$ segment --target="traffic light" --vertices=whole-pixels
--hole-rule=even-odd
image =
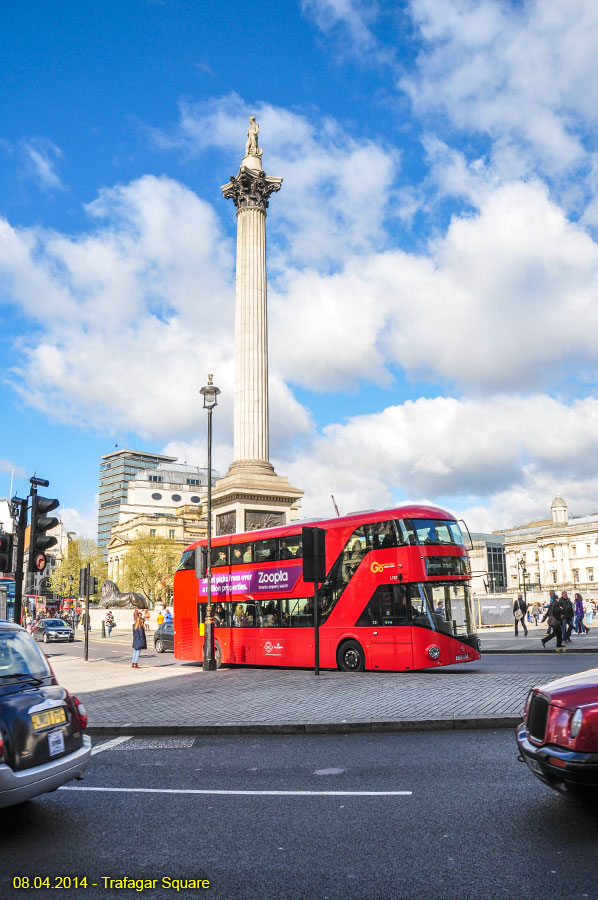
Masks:
[[[302,530],[303,574],[303,582],[313,582],[320,583],[324,581],[326,577],[325,543],[326,531],[318,527],[304,526]]]
[[[80,569],[79,586],[79,597],[84,597],[87,595],[88,579],[88,570],[86,566]]]
[[[12,561],[13,557],[13,534],[9,533],[0,533],[0,572],[5,573],[11,573],[13,569]]]
[[[90,596],[97,594],[98,590],[99,581],[98,577],[94,576],[90,576],[89,583],[89,592]]]
[[[207,548],[198,546],[195,549],[195,578],[200,579],[207,577]]]
[[[44,497],[33,494],[32,499],[28,569],[28,571],[43,571],[46,564],[45,551],[58,543],[58,538],[46,535],[45,532],[59,524],[59,519],[46,515],[59,506],[59,500]]]

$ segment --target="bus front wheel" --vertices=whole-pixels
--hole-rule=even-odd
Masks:
[[[365,656],[362,646],[356,641],[350,640],[343,643],[339,648],[337,652],[337,661],[338,667],[341,671],[350,672],[360,672],[365,670]]]

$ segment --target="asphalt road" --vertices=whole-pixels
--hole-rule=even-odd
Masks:
[[[141,897],[206,896],[220,900],[397,900],[491,900],[598,898],[598,812],[563,798],[543,786],[518,761],[511,731],[393,735],[228,737],[139,739],[99,744],[85,782],[5,812],[0,827],[0,897],[52,897],[57,891],[11,889],[13,876],[87,876],[88,887],[63,891],[67,896],[93,898],[141,896],[134,889],[110,890],[103,878],[158,879]],[[211,887],[177,891],[160,886],[162,879],[208,879]]]
[[[483,656],[480,661],[460,666],[448,667],[443,671],[493,673],[536,674],[540,677],[556,677],[598,667],[598,653],[556,653],[534,654],[502,654],[494,653]],[[94,637],[89,644],[89,658],[95,660],[103,660],[109,663],[129,662],[131,657],[131,646],[127,635],[113,633],[113,637],[104,639]],[[148,637],[148,650],[141,653],[141,665],[166,666],[178,665],[172,652],[156,653],[153,647],[153,632]],[[84,641],[78,637],[74,643],[45,644],[41,645],[49,657],[66,654],[83,658]],[[431,669],[427,670],[431,675],[442,670]]]

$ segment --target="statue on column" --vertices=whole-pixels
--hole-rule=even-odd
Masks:
[[[262,149],[258,147],[258,141],[257,141],[259,130],[259,125],[256,121],[254,116],[249,116],[250,125],[249,126],[245,151],[245,156],[254,156],[261,159],[262,153]]]

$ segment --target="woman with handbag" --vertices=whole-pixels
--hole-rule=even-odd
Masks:
[[[523,627],[525,637],[528,635],[528,631],[525,619],[527,609],[527,605],[523,598],[522,594],[519,594],[513,605],[513,611],[515,630],[515,636],[518,636],[518,626],[520,622]]]
[[[555,594],[549,607],[542,620],[543,622],[548,618],[549,634],[545,637],[541,639],[542,644],[545,648],[547,642],[556,636],[557,644],[557,649],[563,646],[562,628],[562,624],[565,614],[559,600]]]
[[[139,613],[135,618],[133,626],[133,641],[132,645],[133,649],[132,662],[132,668],[139,668],[138,661],[141,649],[147,649],[146,634],[142,616]]]

